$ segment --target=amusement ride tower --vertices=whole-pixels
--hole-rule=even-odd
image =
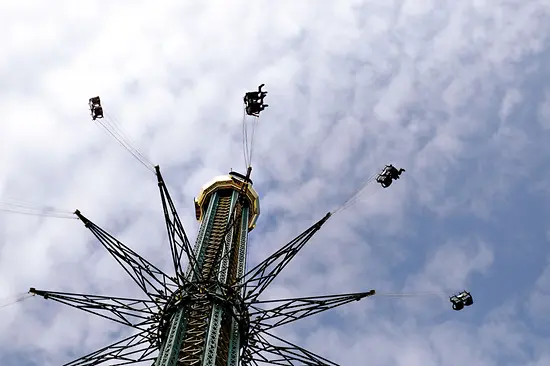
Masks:
[[[242,277],[245,273],[248,232],[254,228],[259,212],[259,199],[247,176],[233,172],[228,175],[218,177],[203,187],[195,201],[196,217],[201,223],[195,247],[193,253],[195,257],[188,265],[186,277],[190,282],[196,284],[193,289],[187,289],[187,295],[194,293],[195,299],[175,311],[173,321],[169,324],[170,332],[175,336],[166,338],[162,354],[157,361],[157,365],[171,365],[176,357],[181,364],[190,365],[238,365],[240,346],[246,339],[248,327],[246,309],[243,305],[244,289],[236,286],[238,278]]]
[[[190,244],[159,168],[148,165],[156,174],[168,234],[174,274],[167,274],[95,224],[77,210],[75,214],[143,291],[145,297],[141,299],[47,291],[31,288],[30,293],[89,312],[133,328],[133,335],[64,365],[67,366],[118,365],[138,364],[160,366],[226,366],[270,364],[275,365],[337,365],[328,360],[275,335],[273,329],[326,310],[374,295],[375,290],[345,294],[271,300],[262,300],[260,295],[334,213],[329,213],[253,268],[248,269],[246,263],[248,234],[255,226],[260,212],[259,197],[252,186],[250,165],[245,175],[234,172],[216,178],[204,186],[195,200],[195,210],[200,226],[195,245]],[[104,117],[99,97],[89,99],[93,119]],[[182,258],[187,257],[187,266],[184,271]]]

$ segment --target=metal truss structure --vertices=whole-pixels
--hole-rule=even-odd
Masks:
[[[238,354],[233,363],[247,366],[264,364],[279,365],[337,365],[332,362],[301,347],[278,337],[272,331],[276,328],[342,305],[374,295],[374,290],[363,292],[335,295],[269,300],[261,300],[261,295],[287,265],[330,218],[330,213],[325,216],[253,268],[245,271],[221,275],[222,262],[230,253],[223,254],[221,249],[207,259],[189,241],[158,166],[156,172],[168,235],[174,271],[173,276],[167,274],[101,228],[77,210],[76,215],[123,268],[143,292],[145,298],[139,299],[47,291],[31,288],[31,293],[102,317],[135,329],[135,334],[64,365],[71,366],[150,364],[157,366],[170,365],[206,365],[207,352],[204,343],[201,356],[197,354],[195,345],[205,338],[205,332],[213,318],[202,310],[207,304],[212,313],[215,305],[224,310],[220,325],[227,318],[235,324],[239,341],[237,346],[226,344],[225,349],[235,349]],[[241,199],[247,184],[244,180],[243,188],[233,206],[227,209],[232,215],[218,240],[226,241],[229,234],[238,224],[246,203]],[[174,326],[182,316],[186,318],[186,328]],[[214,365],[232,365],[231,361],[212,361]],[[178,354],[168,350],[171,343],[177,345]],[[187,270],[183,270],[184,255],[188,262]]]

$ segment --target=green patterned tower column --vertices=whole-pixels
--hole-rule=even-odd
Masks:
[[[194,249],[201,277],[197,279],[192,268],[188,267],[186,274],[192,285],[176,294],[163,314],[165,329],[164,342],[154,366],[239,366],[239,353],[245,332],[243,328],[248,321],[242,311],[241,301],[244,295],[243,290],[234,291],[233,286],[245,270],[248,232],[254,228],[259,214],[259,199],[250,181],[240,174],[232,172],[228,175],[218,177],[204,186],[195,200],[196,218],[201,223]]]

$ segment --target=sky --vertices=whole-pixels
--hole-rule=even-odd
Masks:
[[[282,328],[278,334],[340,364],[390,366],[550,366],[550,267],[549,232],[550,100],[550,0],[443,0],[238,1],[93,1],[4,1],[0,2],[2,31],[0,67],[0,201],[18,200],[71,212],[76,209],[160,267],[169,270],[169,251],[155,177],[89,118],[88,99],[99,94],[108,117],[119,122],[142,154],[160,166],[191,240],[197,232],[193,200],[205,182],[232,169],[245,172],[242,145],[242,95],[263,82],[269,94],[255,135],[252,161],[254,186],[261,198],[261,215],[249,238],[249,263],[257,263],[338,206],[386,163],[407,169],[388,190],[371,184],[354,204],[334,215],[264,295],[270,298],[375,290],[381,294]],[[9,299],[33,287],[44,290],[139,297],[139,290],[80,221],[0,212],[0,299]],[[120,338],[129,331],[106,321],[36,296],[0,309],[0,366],[58,366]],[[472,293],[475,303],[461,312],[452,311],[448,296],[465,288]],[[384,293],[418,294],[410,297],[384,297]]]

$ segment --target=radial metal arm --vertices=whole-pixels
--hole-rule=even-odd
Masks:
[[[243,350],[243,355],[241,359],[241,365],[239,366],[259,366],[258,362],[254,357],[254,351],[253,351],[248,347]]]
[[[166,291],[174,291],[178,286],[176,282],[162,271],[101,228],[82,215],[78,209],[74,212],[78,217],[125,270],[129,275],[151,300],[155,301],[159,298],[166,299],[167,297]]]
[[[164,305],[159,302],[158,304],[148,300],[141,300],[125,298],[71,293],[57,292],[38,290],[31,288],[29,292],[36,295],[41,296],[45,299],[49,299],[93,314],[118,323],[143,330],[147,326],[156,325],[156,320],[152,319],[159,311],[159,306]]]
[[[240,282],[245,284],[247,288],[253,288],[246,295],[245,299],[253,303],[258,297],[269,285],[283,269],[298,253],[317,232],[330,217],[332,213],[327,213],[327,215],[313,225],[290,242],[274,253],[244,275],[244,281]]]
[[[160,166],[155,167],[163,209],[168,235],[173,263],[178,283],[185,281],[185,271],[183,270],[181,261],[184,253],[187,257],[195,278],[200,281],[202,278],[198,266],[197,258],[189,241],[172,199],[167,188],[164,180],[160,172]]]
[[[315,366],[339,366],[339,365],[327,359],[313,353],[307,350],[272,334],[266,332],[261,334],[256,334],[253,345],[248,348],[249,352],[246,352],[243,361],[250,363],[254,361],[268,364],[284,366],[302,365]],[[265,335],[283,344],[275,346],[273,341],[268,341],[264,335]]]
[[[152,362],[157,357],[152,355],[159,349],[148,338],[148,332],[141,332],[112,344],[62,366],[97,366],[108,362],[109,366],[129,365],[147,361]]]
[[[308,317],[330,309],[344,305],[371,296],[375,295],[375,290],[366,292],[319,296],[313,297],[295,298],[275,300],[257,301],[250,307],[249,313],[252,320],[251,324],[257,326],[264,331]],[[260,304],[275,305],[273,308],[263,309],[254,305],[262,305]]]

